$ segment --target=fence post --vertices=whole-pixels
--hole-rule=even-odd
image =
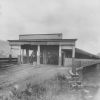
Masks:
[[[11,65],[12,61],[12,56],[13,55],[9,54],[9,62]]]

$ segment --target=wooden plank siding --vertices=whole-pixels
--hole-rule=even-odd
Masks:
[[[76,59],[76,64],[77,70],[80,70],[84,68],[85,67],[91,66],[97,64],[99,64],[100,62],[100,60],[92,59]]]
[[[29,34],[19,35],[19,40],[23,40],[36,39],[62,39],[62,33],[57,33],[59,34]]]
[[[93,65],[98,64],[100,63],[100,60],[98,59],[76,59],[75,57],[74,66],[78,69],[76,70],[80,70],[84,68],[85,67]],[[72,64],[72,59],[70,58],[65,58],[65,66],[68,65],[66,66],[71,66]]]

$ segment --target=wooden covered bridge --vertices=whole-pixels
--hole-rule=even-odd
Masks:
[[[21,64],[33,64],[35,63],[37,65],[45,64],[45,65],[49,64],[50,65],[55,65],[67,67],[74,65],[74,66],[77,70],[81,70],[86,67],[94,65],[98,65],[100,62],[100,58],[97,56],[93,54],[87,52],[80,49],[76,48],[76,40],[78,39],[63,39],[63,37],[62,33],[57,33],[59,34],[33,34],[19,35],[19,40],[8,40],[11,47],[11,48],[16,46],[20,48],[20,58],[19,60]]]

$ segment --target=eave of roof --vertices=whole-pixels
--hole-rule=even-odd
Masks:
[[[7,40],[10,42],[74,42],[78,39],[24,39],[26,40],[23,39],[21,40]]]

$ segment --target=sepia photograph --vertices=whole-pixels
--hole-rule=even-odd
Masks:
[[[100,100],[100,0],[0,0],[0,100]]]

